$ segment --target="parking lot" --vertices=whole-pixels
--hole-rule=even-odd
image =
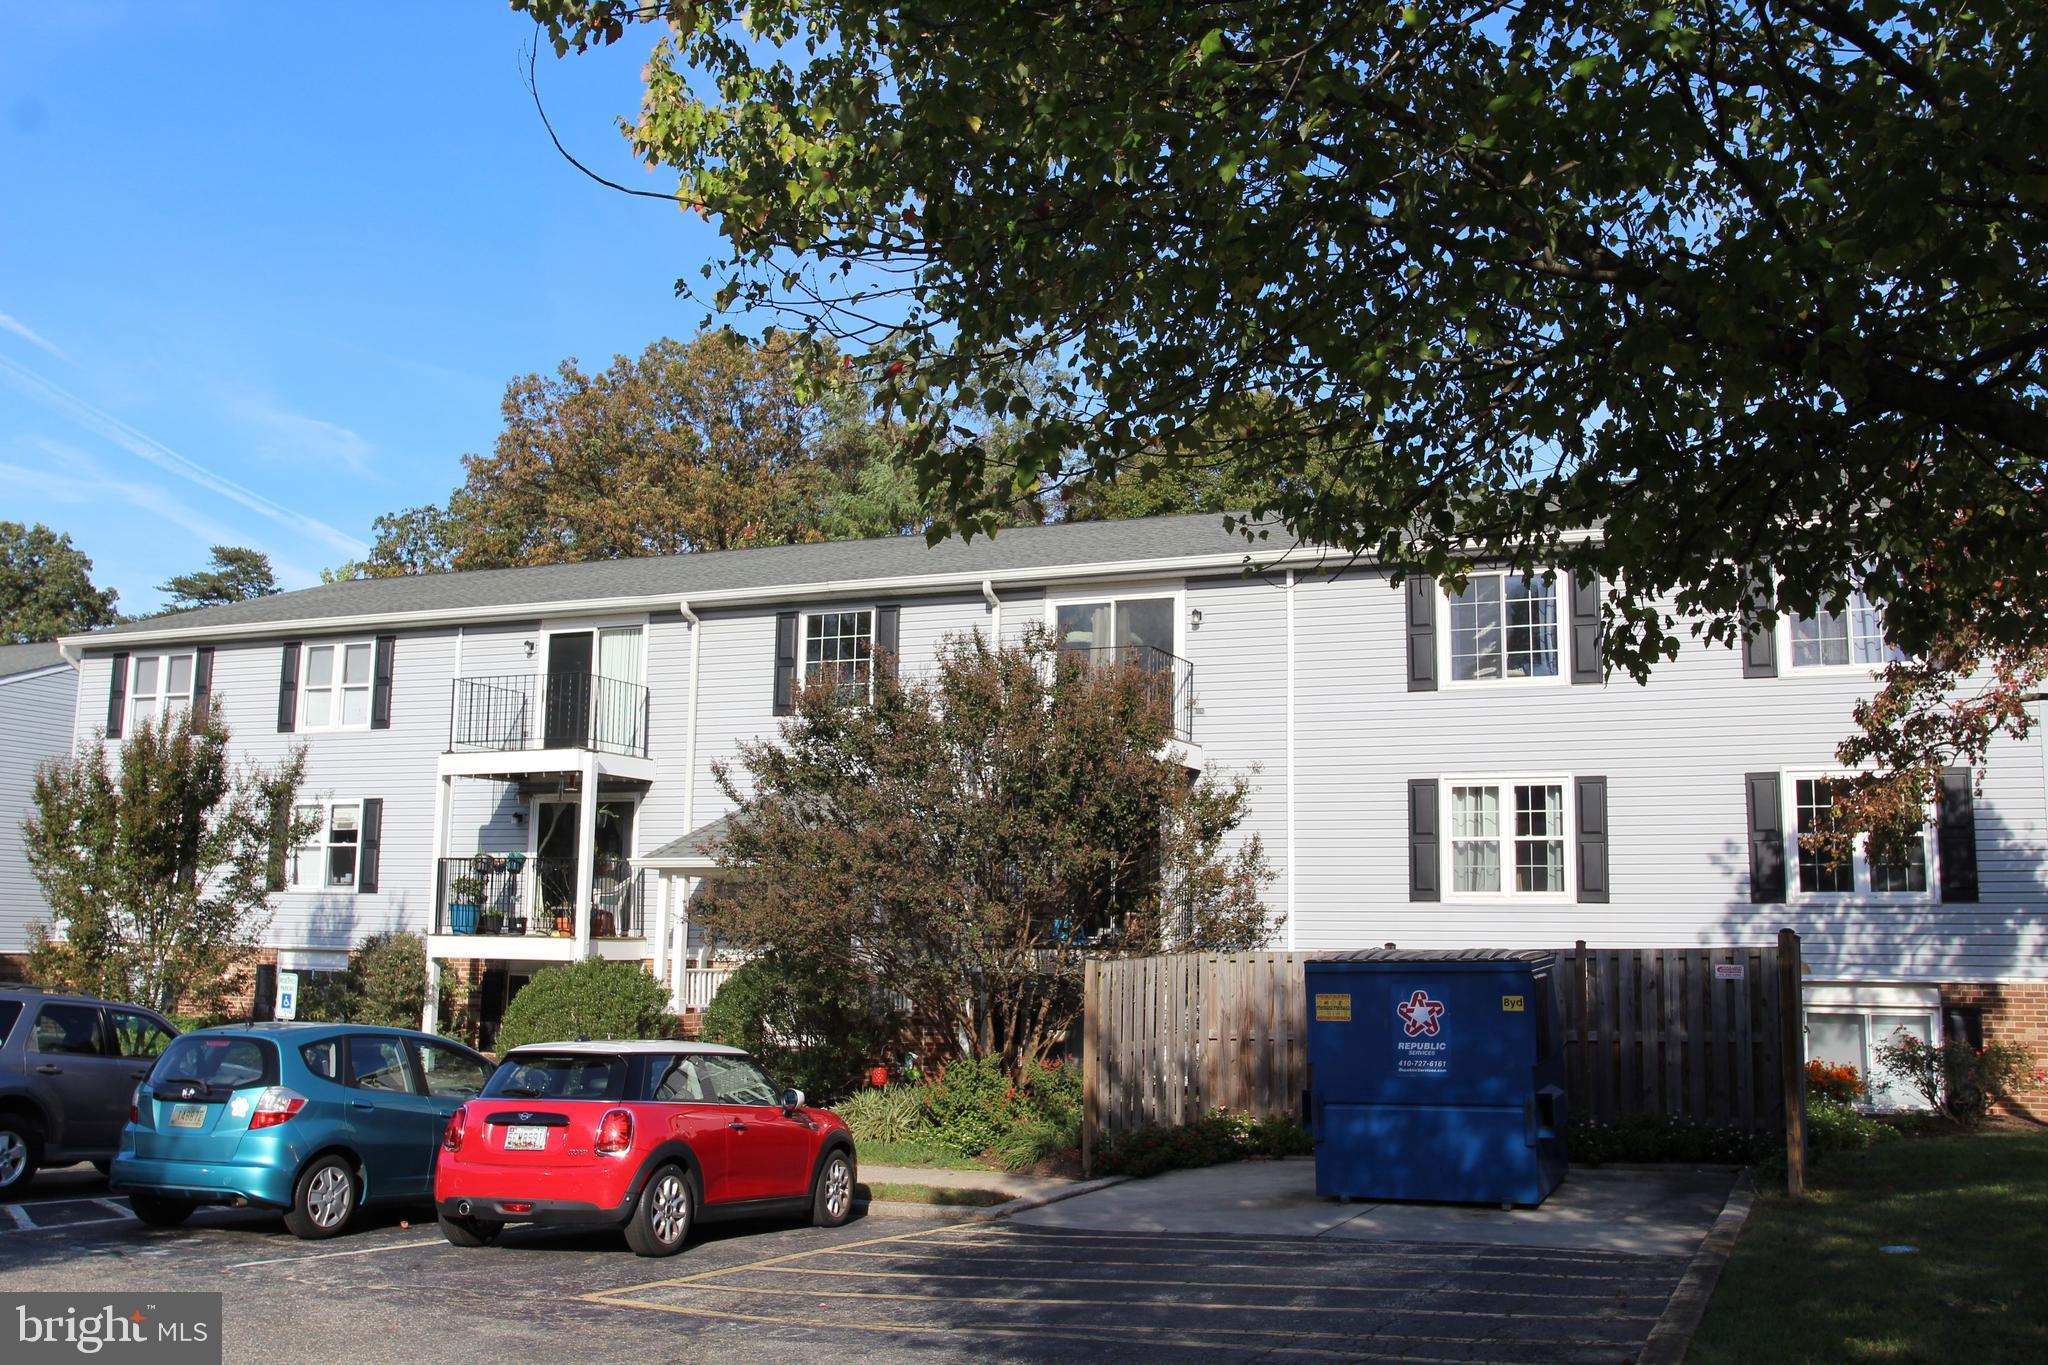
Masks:
[[[211,1289],[225,1294],[227,1359],[417,1360],[431,1351],[495,1357],[554,1355],[592,1345],[660,1360],[711,1350],[740,1361],[849,1350],[876,1361],[997,1356],[1034,1360],[1296,1357],[1453,1361],[1619,1361],[1636,1355],[1687,1263],[1684,1256],[1553,1247],[1264,1235],[1186,1234],[869,1217],[832,1231],[783,1224],[710,1226],[673,1260],[640,1260],[609,1235],[512,1230],[497,1247],[463,1252],[445,1244],[432,1224],[399,1214],[371,1215],[357,1232],[324,1243],[295,1240],[272,1214],[206,1209],[180,1230],[151,1230],[134,1221],[89,1168],[46,1174],[19,1204],[0,1205],[0,1289]]]

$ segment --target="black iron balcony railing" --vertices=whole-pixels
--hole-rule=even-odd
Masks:
[[[575,860],[513,853],[442,859],[438,870],[435,933],[486,936],[573,936],[577,886]],[[651,905],[651,874],[634,871],[624,858],[605,856],[595,859],[591,884],[591,938],[645,938],[646,908]]]
[[[1085,646],[1061,645],[1061,657],[1093,667],[1122,667],[1132,669],[1140,678],[1149,700],[1168,709],[1173,737],[1185,743],[1193,743],[1194,694],[1191,662],[1167,651],[1150,645],[1132,644],[1117,646]]]
[[[624,755],[647,756],[648,689],[638,684],[584,673],[559,673],[464,677],[453,679],[449,752],[591,749]]]

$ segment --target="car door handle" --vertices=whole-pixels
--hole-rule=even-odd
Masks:
[[[47,1064],[36,1067],[38,1074],[49,1075],[61,1074],[62,1068],[56,1065]]]
[[[376,1107],[373,1103],[359,1100],[357,1101],[351,1101],[351,1107],[358,1110],[373,1111]]]
[[[731,1119],[728,1124],[729,1129],[743,1132],[747,1130],[747,1125],[739,1119]]]

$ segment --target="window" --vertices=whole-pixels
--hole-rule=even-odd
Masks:
[[[480,1093],[488,1077],[489,1068],[479,1057],[443,1044],[417,1041],[413,1043],[430,1095],[443,1097],[474,1098]]]
[[[303,657],[298,725],[300,730],[365,729],[369,727],[374,646],[370,641],[307,646]]]
[[[341,1076],[339,1040],[329,1038],[305,1044],[300,1049],[302,1058],[309,1071],[326,1080],[339,1081]]]
[[[660,1102],[681,1103],[704,1102],[710,1093],[694,1057],[685,1055],[664,1059],[666,1064],[658,1082],[653,1088],[653,1099]]]
[[[138,655],[132,659],[128,706],[128,733],[164,715],[189,706],[191,700],[194,671],[194,654]]]
[[[7,1000],[0,1000],[0,1044],[4,1044],[21,1012],[21,1005],[19,1001]]]
[[[1175,654],[1176,599],[1165,595],[1057,604],[1053,619],[1063,650],[1108,659],[1112,650],[1130,655],[1123,662],[1156,667],[1151,651],[1171,655]]]
[[[49,1054],[87,1056],[103,1056],[100,1035],[100,1012],[97,1007],[66,1004],[45,1004],[38,1015],[34,1035],[36,1051]]]
[[[267,1040],[200,1034],[185,1034],[172,1041],[150,1075],[152,1084],[185,1082],[213,1089],[230,1090],[279,1084],[279,1063],[274,1045]]]
[[[1564,781],[1449,783],[1448,883],[1453,896],[1563,897],[1569,894],[1566,851],[1568,837]]]
[[[406,1040],[395,1036],[376,1036],[356,1035],[347,1039],[352,1085],[358,1089],[410,1094],[417,1093],[407,1053]]]
[[[361,838],[361,804],[353,802],[298,806],[296,822],[317,822],[309,841],[293,849],[289,881],[293,889],[352,888],[356,885]]]
[[[1448,596],[1450,676],[1453,681],[1486,681],[1559,677],[1556,584],[1526,574],[1473,574],[1462,592]]]
[[[106,1014],[118,1056],[125,1058],[157,1058],[175,1036],[165,1026],[149,1016],[127,1010],[109,1009]]]
[[[616,1100],[623,1096],[626,1067],[623,1059],[613,1056],[582,1053],[521,1053],[501,1063],[486,1085],[485,1094],[491,1097]]]
[[[1803,896],[1843,896],[1859,894],[1907,899],[1928,898],[1931,885],[1928,829],[1924,826],[1909,836],[1903,850],[1874,850],[1868,832],[1855,832],[1846,839],[1837,806],[1846,791],[1848,779],[1838,776],[1799,776],[1785,783],[1792,801],[1791,824],[1796,836],[1797,892]]]
[[[696,1058],[703,1087],[710,1102],[731,1105],[778,1105],[780,1101],[771,1083],[756,1065],[748,1058],[723,1055],[705,1054]]]
[[[806,684],[815,684],[822,680],[832,682],[842,691],[865,695],[870,687],[874,642],[874,614],[872,610],[811,613],[806,618],[804,673]]]
[[[1806,1010],[1807,1058],[1856,1068],[1868,1087],[1867,1104],[1882,1111],[1924,1107],[1924,1099],[1911,1087],[1891,1077],[1877,1062],[1878,1046],[1906,1035],[1932,1045],[1935,1037],[1933,1012],[1895,1006],[1864,1009],[1848,1006]]]
[[[1862,666],[1877,666],[1904,658],[1904,654],[1885,641],[1881,607],[1858,590],[1837,610],[1824,610],[1810,618],[1794,614],[1790,617],[1791,659],[1794,668]]]

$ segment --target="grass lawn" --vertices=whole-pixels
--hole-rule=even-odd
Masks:
[[[863,1183],[858,1187],[865,1197],[875,1200],[954,1206],[985,1207],[1007,1202],[1015,1196],[996,1191],[977,1189],[882,1182],[874,1184]]]
[[[1734,1249],[1687,1360],[1697,1365],[1760,1361],[1982,1362],[2048,1361],[2048,1131],[2009,1131],[1898,1140],[1866,1151],[1828,1154],[1811,1174],[1808,1197],[1796,1201],[1779,1194],[1760,1197]],[[1881,1247],[1904,1244],[1919,1248],[1916,1254],[1886,1254]]]
[[[949,1150],[910,1140],[906,1141],[861,1143],[858,1149],[859,1162],[863,1165],[915,1166],[965,1170],[991,1169],[985,1163],[957,1156]]]

